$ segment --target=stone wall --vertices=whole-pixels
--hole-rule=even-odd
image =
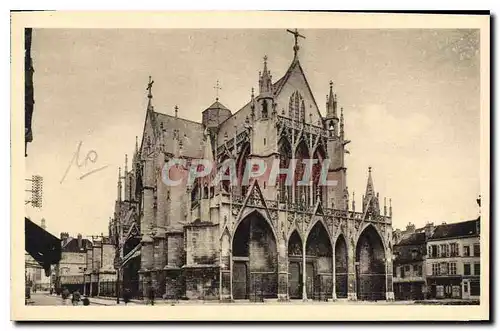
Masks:
[[[218,255],[217,251],[219,246],[218,231],[217,227],[210,224],[208,225],[191,226],[186,228],[185,232],[186,248],[186,264],[190,266],[199,264],[206,265],[218,264]]]

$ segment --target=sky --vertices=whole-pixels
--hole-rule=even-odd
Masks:
[[[87,235],[106,234],[117,193],[118,166],[124,168],[125,154],[129,154],[129,168],[136,136],[141,137],[146,112],[148,76],[154,77],[153,100],[157,112],[174,114],[174,107],[178,104],[180,117],[201,122],[201,112],[215,101],[217,79],[222,89],[218,91],[220,101],[234,113],[249,101],[251,88],[258,88],[258,73],[263,69],[263,56],[268,55],[268,67],[275,81],[285,73],[293,58],[293,36],[281,29],[271,30],[206,29],[202,30],[164,29],[159,30],[133,29],[33,29],[33,50],[35,105],[33,117],[33,142],[28,145],[26,175],[41,175],[44,179],[44,206],[40,210],[27,206],[27,215],[38,223],[42,217],[46,219],[47,230],[56,235],[62,232]],[[477,217],[479,212],[476,199],[480,192],[479,175],[480,109],[479,32],[474,30],[438,30],[402,29],[384,30],[302,29],[299,55],[300,61],[322,114],[325,115],[325,97],[332,79],[340,106],[344,107],[346,139],[350,140],[346,161],[349,192],[354,193],[358,208],[366,187],[369,166],[371,166],[375,190],[383,197],[392,198],[393,228],[405,228],[409,221],[418,227],[430,222],[437,224],[459,222]]]

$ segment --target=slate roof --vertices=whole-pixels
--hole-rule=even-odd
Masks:
[[[480,232],[479,230],[480,224],[480,217],[476,220],[472,220],[463,222],[448,224],[444,224],[437,226],[433,234],[429,240],[437,240],[441,239],[461,237],[474,236],[478,236]]]
[[[66,244],[62,247],[62,251],[64,252],[68,252],[77,253],[84,252],[86,248],[91,248],[92,244],[90,240],[82,238],[82,248],[81,250],[78,246],[78,239],[76,238],[69,238]]]
[[[425,232],[422,232],[418,233],[413,233],[407,237],[403,238],[399,243],[394,245],[395,246],[420,245],[426,243],[426,237]]]
[[[222,109],[231,111],[229,109],[217,100],[217,101],[215,102],[210,106],[205,110],[214,109]]]
[[[183,155],[188,157],[199,158],[203,157],[203,144],[201,143],[203,140],[203,127],[201,123],[165,114],[155,112],[156,122],[158,128],[163,124],[163,128],[169,130],[165,135],[165,145],[168,148],[173,148],[172,143],[172,130],[177,129],[182,140],[183,146]]]

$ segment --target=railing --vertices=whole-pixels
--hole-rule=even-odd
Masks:
[[[315,205],[305,205],[301,203],[288,202],[288,203],[282,201],[266,199],[262,202],[261,198],[250,196],[247,202],[248,206],[263,208],[264,204],[269,209],[286,210],[296,212],[300,212],[308,214],[312,214],[314,210]],[[357,212],[350,210],[332,208],[322,207],[323,213],[328,216],[333,216],[336,218],[345,218],[359,221],[363,221],[364,213],[362,212]],[[231,197],[231,203],[234,205],[243,205],[247,196],[234,194]],[[385,215],[377,215],[370,221],[381,222],[379,223],[390,224],[389,216]],[[201,205],[199,199],[192,202],[192,210],[194,210]],[[224,203],[228,204],[230,202],[226,200]]]
[[[373,273],[371,274],[362,274],[358,275],[357,279],[358,283],[358,292],[357,296],[358,300],[367,301],[376,301],[385,300],[386,296],[386,275],[383,273],[377,274]]]
[[[267,298],[277,298],[278,290],[278,284],[277,277],[278,277],[276,272],[250,272],[250,282],[251,286],[250,288],[249,297],[250,301],[255,302],[263,302]]]
[[[291,119],[280,115],[277,116],[278,120],[278,123],[284,125],[286,129],[287,128],[298,129],[304,128],[304,132],[322,136],[323,137],[328,137],[328,132],[323,127],[303,122],[295,122]]]
[[[91,296],[96,296],[98,292],[99,296],[108,297],[112,297],[116,298],[117,294],[117,289],[121,300],[130,299],[137,299],[142,300],[144,296],[143,295],[143,290],[146,284],[143,284],[143,282],[138,280],[132,280],[130,281],[118,281],[118,285],[116,281],[106,281],[100,282],[99,287],[99,293],[97,290],[97,283],[92,283],[92,291]],[[87,290],[89,287],[87,285]]]

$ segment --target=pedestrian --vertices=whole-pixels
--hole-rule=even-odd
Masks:
[[[155,293],[155,291],[153,286],[150,286],[149,293],[149,297],[151,305],[154,305]]]
[[[66,288],[64,288],[61,294],[62,300],[63,305],[67,305],[67,301],[69,298],[70,293],[68,289]]]
[[[74,292],[72,296],[72,304],[75,305],[75,306],[79,304],[81,295],[80,294],[78,290]]]
[[[90,302],[87,296],[85,295],[82,300],[84,306],[86,306],[90,305]]]
[[[131,297],[131,295],[130,291],[127,287],[124,291],[123,295],[123,299],[126,306],[130,301]]]

